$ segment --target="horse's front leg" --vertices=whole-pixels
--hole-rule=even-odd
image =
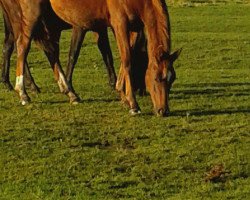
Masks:
[[[15,89],[19,95],[20,99],[22,105],[26,105],[30,100],[30,99],[25,89],[24,80],[25,63],[26,63],[27,56],[30,46],[31,39],[27,37],[23,34],[21,33],[18,37],[17,42],[16,40],[17,52],[17,59],[16,78],[16,82]]]
[[[66,78],[69,84],[73,91],[74,91],[72,82],[73,72],[79,56],[81,47],[86,33],[87,32],[81,29],[82,28],[73,27],[71,39],[70,51],[69,51],[67,68],[66,69]]]
[[[121,23],[119,22],[113,26],[115,32],[118,48],[120,53],[121,61],[121,67],[117,83],[116,87],[119,92],[123,93],[124,85],[124,81],[125,83],[125,97],[130,107],[130,113],[133,115],[138,114],[140,113],[140,109],[136,100],[131,80],[131,55],[129,41],[129,36],[128,32],[126,28],[126,23]]]
[[[80,100],[78,96],[75,93],[68,82],[67,81],[64,73],[61,66],[59,59],[59,39],[60,35],[58,35],[58,37],[53,38],[53,42],[51,42],[51,44],[53,47],[53,48],[47,51],[45,51],[45,53],[49,61],[51,66],[54,73],[55,80],[57,81],[59,87],[61,92],[67,95],[70,99],[70,103],[75,104],[77,104]]]
[[[115,87],[117,79],[114,67],[113,58],[111,48],[109,42],[107,28],[103,30],[98,32],[98,37],[99,35],[97,42],[98,43],[98,47],[102,55],[103,61],[104,59],[105,64],[109,77],[109,83],[112,88],[115,89]]]

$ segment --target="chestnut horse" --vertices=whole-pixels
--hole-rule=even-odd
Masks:
[[[170,54],[171,47],[170,32],[170,25],[168,12],[165,0],[91,0],[93,1],[85,0],[50,0],[52,8],[58,16],[76,28],[83,30],[83,36],[89,30],[93,31],[100,30],[108,26],[112,27],[115,34],[121,59],[121,65],[118,80],[115,88],[122,93],[125,85],[125,92],[124,97],[129,105],[131,114],[135,114],[140,113],[140,109],[136,100],[132,85],[131,68],[131,53],[129,33],[131,31],[140,31],[144,28],[147,35],[148,47],[148,67],[146,73],[146,85],[152,100],[156,114],[162,116],[166,115],[169,111],[168,104],[168,91],[166,82],[168,74],[168,69],[178,57],[180,53],[180,51]]]
[[[18,51],[18,58],[20,57],[17,70],[17,74],[20,74],[20,63],[25,63],[25,70],[23,69],[23,64],[21,64],[21,70],[28,78],[24,80],[30,79],[29,83],[34,90],[39,91],[39,88],[36,86],[27,66],[26,59],[30,44],[31,37],[41,43],[44,48],[45,53],[49,60],[54,71],[56,79],[62,92],[67,93],[70,98],[71,102],[77,102],[79,99],[74,93],[71,83],[67,86],[59,61],[59,38],[62,30],[70,28],[70,26],[58,18],[54,13],[50,7],[49,1],[43,0],[38,1],[34,0],[25,1],[21,0],[14,0],[10,1],[4,0],[0,0],[0,5],[2,8],[4,17],[5,33],[5,38],[3,52],[4,61],[2,71],[2,82],[10,89],[12,89],[9,79],[9,75],[10,57],[13,51],[14,43],[16,40],[17,49],[21,49]],[[108,71],[110,86],[115,87],[116,77],[113,65],[113,60],[107,36],[107,32],[103,31],[102,33],[99,33],[98,42],[98,46],[101,52]],[[20,84],[20,78],[17,78],[16,90],[19,92],[22,104],[26,104],[29,99],[23,84],[23,79]],[[70,53],[68,64],[68,69],[71,69],[70,65],[76,62]],[[71,75],[66,77],[71,80]],[[25,53],[20,50],[24,48]],[[26,42],[20,42],[21,39]],[[23,78],[23,75],[18,76]],[[14,8],[15,12],[12,12]],[[20,90],[20,85],[22,86]],[[46,13],[46,15],[42,14]]]
[[[132,76],[134,91],[139,90],[139,95],[142,96],[146,93],[145,76],[148,63],[147,48],[147,44],[144,32],[140,31],[139,33],[133,32],[130,33],[130,40],[132,60]],[[9,78],[10,58],[14,48],[14,36],[12,28],[7,16],[3,11],[4,28],[5,32],[5,36],[3,48],[3,60],[1,80],[0,81],[10,90],[14,89],[13,88],[10,82]],[[112,53],[110,52],[110,48],[109,44],[105,45],[106,41],[108,41],[108,37],[102,37],[98,36],[98,46],[103,56],[103,59],[106,65],[109,77],[109,83],[112,88],[115,86],[116,76],[114,71]],[[39,87],[36,84],[26,63],[25,68],[25,87],[29,86],[32,91],[39,93],[40,91]],[[69,58],[66,76],[68,81],[72,83],[72,76],[73,70],[78,56],[74,56],[74,51],[72,48],[69,55]],[[56,20],[58,25],[62,29],[55,29],[55,31],[59,31],[70,28],[70,26],[52,14],[50,20]],[[176,77],[174,68],[169,68],[171,75],[168,80],[169,87],[169,91]],[[76,46],[80,47],[81,43]],[[76,39],[71,39],[74,41]]]
[[[5,37],[3,47],[3,62],[2,67],[1,78],[0,82],[2,82],[8,90],[13,90],[13,86],[11,85],[9,77],[10,63],[10,59],[13,52],[15,40],[14,39],[14,34],[10,23],[7,18],[5,13],[3,12],[4,25]],[[109,78],[109,83],[112,88],[115,88],[116,78],[115,69],[114,71],[112,52],[111,54],[110,47],[108,41],[108,37],[107,37],[103,35],[97,35],[97,43],[100,51],[102,55],[108,72]],[[30,87],[32,91],[38,92],[39,94],[40,90],[39,88],[36,84],[34,80],[26,63],[25,68],[25,85]],[[58,29],[54,29],[54,31],[60,31],[65,30],[71,28],[71,27],[61,20],[54,15],[51,15],[51,16],[49,20],[56,20],[59,28]],[[69,53],[68,65],[67,69],[69,69],[73,68],[73,63],[75,63],[77,59],[72,59],[72,55],[70,54]],[[69,74],[68,77],[66,72],[66,79],[71,79],[69,78]],[[42,27],[40,28],[44,28],[46,27]],[[35,34],[35,38],[36,40],[36,36]],[[39,41],[35,42],[39,43]]]

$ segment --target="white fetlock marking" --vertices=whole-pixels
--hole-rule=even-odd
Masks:
[[[21,76],[17,76],[16,78],[16,82],[15,89],[18,93],[20,97],[24,95],[24,77],[22,74]],[[25,105],[26,103],[27,102],[24,103],[22,99],[22,105]]]
[[[19,91],[22,90],[23,90],[24,85],[23,84],[23,75],[19,76],[16,77],[16,81],[15,90]]]
[[[62,73],[59,72],[59,77],[58,84],[61,92],[66,92],[67,84],[64,77]]]
[[[20,98],[21,98],[20,100],[21,105],[23,105],[23,106],[29,103],[27,102],[29,101],[27,101],[23,99],[22,98],[24,95],[25,97],[24,86],[24,77],[22,74],[21,76],[17,76],[16,78],[16,82],[15,89],[18,93]]]

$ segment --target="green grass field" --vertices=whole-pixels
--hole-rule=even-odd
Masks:
[[[132,117],[119,101],[118,95],[110,89],[105,68],[92,36],[88,34],[83,46],[74,76],[75,89],[84,101],[80,104],[75,106],[69,104],[67,97],[60,94],[44,54],[33,45],[28,58],[32,73],[42,91],[40,95],[30,93],[32,103],[24,107],[19,104],[16,92],[9,92],[0,84],[0,200],[51,200],[65,199],[91,200],[134,199],[138,200],[149,199],[191,200],[224,199],[250,200],[250,41],[250,4],[214,4],[200,6],[169,7],[172,26],[173,50],[183,46],[183,52],[175,65],[178,78],[172,88],[170,107],[172,116],[165,118],[159,118],[153,115],[150,97],[137,97],[143,113],[139,116]],[[66,63],[71,31],[65,31],[61,40],[61,60],[64,67]],[[207,181],[209,169],[222,164],[224,168],[217,180]],[[119,56],[112,34],[111,36],[112,45],[117,71],[119,64]],[[14,84],[14,69],[16,54],[12,59],[11,77]],[[3,41],[4,35],[1,25],[0,41]]]

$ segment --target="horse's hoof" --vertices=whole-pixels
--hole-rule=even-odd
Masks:
[[[77,100],[78,101],[71,101],[70,103],[73,105],[77,105],[81,102]]]
[[[139,109],[130,109],[129,113],[133,116],[141,114],[141,110]]]
[[[81,102],[80,96],[79,98],[78,95],[71,91],[67,93],[67,97],[68,96],[70,100],[70,104],[75,105]]]
[[[170,111],[168,110],[165,111],[161,109],[159,110],[157,111],[159,112],[156,112],[157,117],[168,117],[170,115]]]
[[[25,105],[29,104],[30,100],[29,98],[27,99],[22,99],[21,101],[21,105],[25,106]]]
[[[30,102],[23,100],[22,100],[21,103],[24,107],[26,105]]]
[[[22,95],[20,99],[21,105],[25,106],[25,105],[29,104],[30,100],[31,101],[29,96],[27,95]]]
[[[82,100],[78,97],[75,97],[70,99],[70,104],[75,105],[79,104],[81,101]]]

